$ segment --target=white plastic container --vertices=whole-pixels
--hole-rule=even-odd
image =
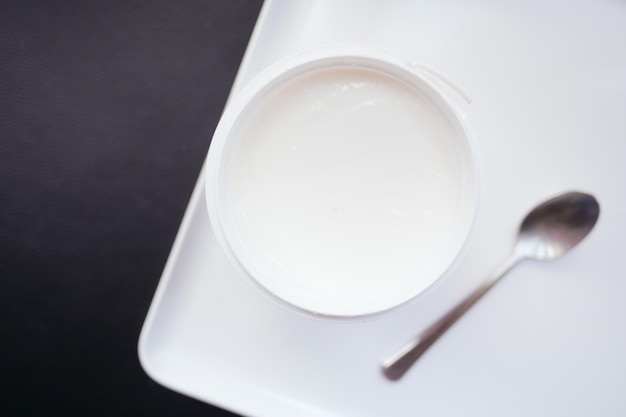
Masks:
[[[206,194],[210,219],[219,243],[236,270],[261,293],[290,310],[312,316],[333,319],[366,319],[379,316],[411,301],[442,277],[458,256],[470,232],[477,203],[477,177],[469,134],[461,115],[437,79],[403,59],[379,50],[357,47],[330,47],[298,53],[271,66],[250,82],[228,105],[212,139],[207,166]]]

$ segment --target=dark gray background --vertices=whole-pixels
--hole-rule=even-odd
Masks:
[[[231,415],[162,388],[145,375],[138,362],[136,349],[139,332],[221,112],[261,6],[261,0],[49,1],[0,1],[0,416],[20,416]]]

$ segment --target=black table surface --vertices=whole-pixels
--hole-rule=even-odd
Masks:
[[[139,366],[137,347],[139,333],[222,110],[261,7],[261,1],[230,0],[40,1],[0,1],[0,416],[109,416],[142,415],[226,416],[232,414],[165,389],[150,379]]]

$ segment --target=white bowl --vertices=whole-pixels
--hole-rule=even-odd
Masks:
[[[301,52],[272,65],[253,80],[228,104],[212,139],[207,164],[206,194],[210,220],[223,251],[239,273],[269,299],[297,313],[332,319],[367,319],[389,312],[413,300],[444,275],[459,254],[470,233],[477,203],[477,177],[469,135],[462,116],[440,88],[441,84],[400,57],[369,48],[331,47]]]

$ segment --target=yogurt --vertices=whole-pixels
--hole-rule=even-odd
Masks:
[[[211,145],[207,194],[210,215],[218,240],[237,269],[265,294],[281,304],[309,313],[328,316],[362,316],[390,309],[414,297],[440,277],[457,255],[467,235],[473,214],[471,186],[473,174],[465,132],[456,114],[433,87],[412,73],[395,73],[377,62],[360,65],[352,61],[348,64],[295,66],[263,81],[257,89],[247,93],[227,109]]]

